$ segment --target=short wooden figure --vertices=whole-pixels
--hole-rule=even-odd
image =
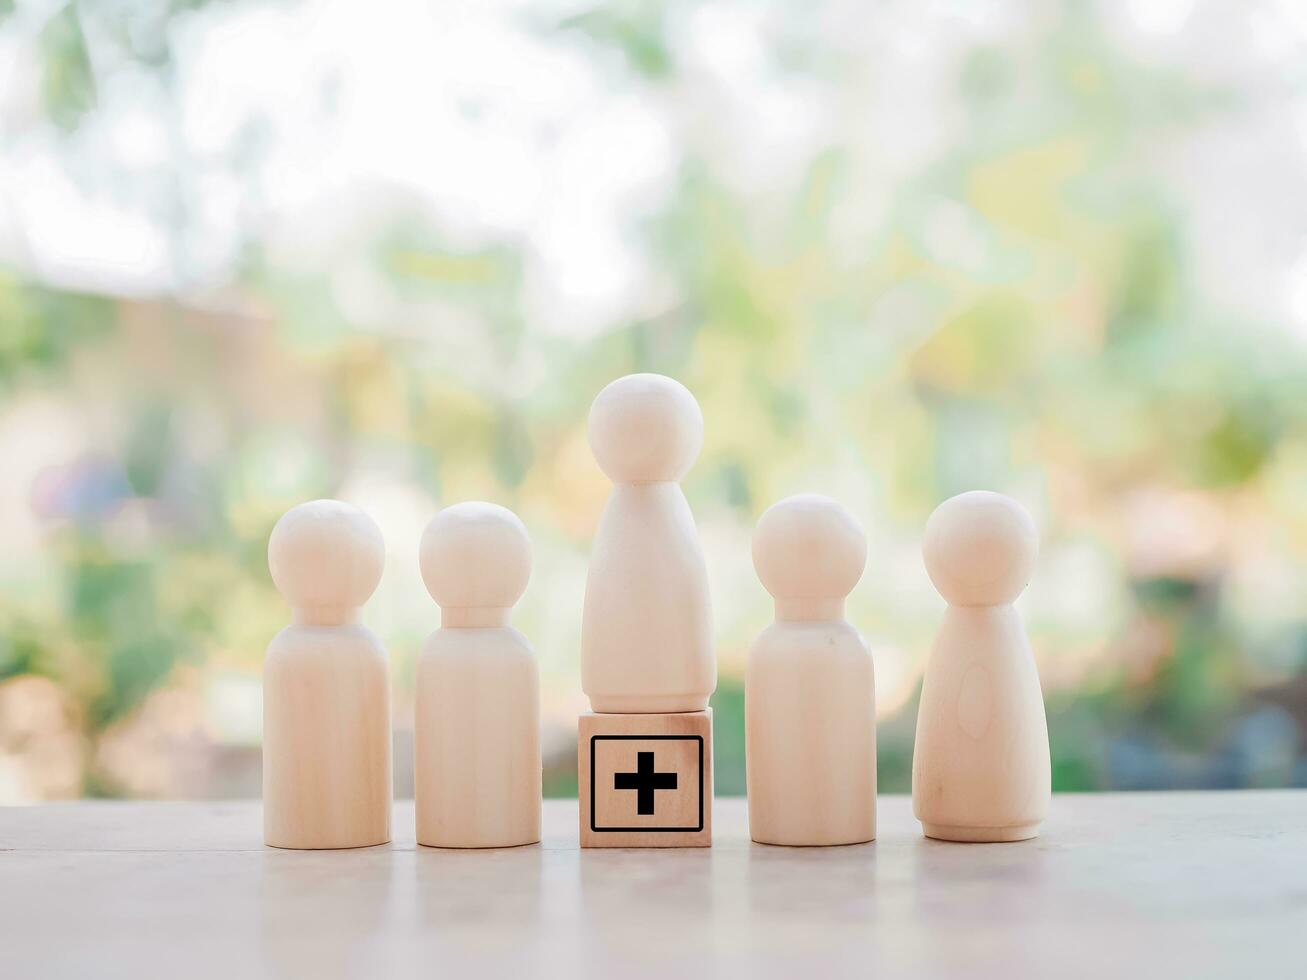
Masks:
[[[306,849],[359,847],[389,842],[392,788],[389,674],[386,654],[378,637],[359,622],[359,610],[379,584],[384,561],[384,544],[378,526],[358,508],[335,500],[319,500],[293,507],[275,526],[269,542],[269,565],[274,583],[293,608],[292,623],[273,639],[265,656],[263,778],[265,843],[277,847]]]
[[[526,528],[513,512],[491,503],[467,502],[444,509],[429,523],[420,543],[420,566],[428,591],[442,609],[441,627],[427,639],[417,664],[415,722],[416,840],[427,846],[467,848],[518,846],[540,840],[541,802],[541,757],[539,727],[539,683],[536,659],[528,640],[510,625],[511,610],[524,591],[530,575],[531,549]]]
[[[712,709],[694,712],[646,714],[581,714],[579,721],[579,791],[581,815],[580,839],[582,847],[667,847],[710,846],[713,790],[711,741]]]
[[[862,637],[844,618],[844,601],[864,572],[867,546],[864,531],[847,508],[826,497],[809,494],[785,498],[763,514],[753,537],[753,560],[761,582],[775,600],[776,621],[755,640],[748,654],[746,673],[746,750],[750,832],[756,842],[789,845],[837,845],[867,842],[876,837],[876,718],[873,661]]]
[[[913,765],[913,807],[927,837],[966,842],[1016,841],[1036,836],[1050,803],[1051,771],[1046,719],[1039,678],[1024,627],[1013,604],[1028,583],[1038,551],[1037,531],[1027,512],[1012,499],[993,492],[973,491],[951,498],[939,506],[927,522],[923,551],[926,568],[934,585],[949,604],[926,669],[919,710]]]
[[[677,481],[690,469],[703,443],[703,419],[697,402],[682,384],[658,374],[635,374],[614,381],[598,394],[589,413],[588,436],[597,462],[615,484],[596,533],[586,586],[581,637],[583,688],[596,712],[635,713],[703,711],[716,685],[716,662],[712,645],[711,618],[705,561],[693,516]]]

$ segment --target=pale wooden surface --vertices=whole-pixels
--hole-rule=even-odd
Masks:
[[[718,799],[714,848],[650,851],[578,850],[576,802],[546,802],[543,844],[498,852],[416,850],[411,803],[396,806],[394,844],[358,851],[296,852],[263,848],[258,803],[192,804],[89,803],[0,810],[0,976],[16,978],[288,977],[639,976],[826,976],[1109,977],[1302,977],[1307,959],[1307,791],[1261,793],[1057,796],[1039,839],[1013,844],[969,845],[923,840],[904,797],[880,797],[880,840],[840,849],[788,849],[748,843],[744,801]]]

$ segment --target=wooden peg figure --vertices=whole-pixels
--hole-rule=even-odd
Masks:
[[[317,500],[294,507],[274,527],[269,543],[269,565],[274,583],[292,607],[292,623],[273,639],[266,653],[264,673],[264,841],[271,846],[304,849],[361,847],[389,842],[392,788],[389,674],[386,654],[378,637],[359,622],[360,608],[379,585],[384,561],[384,543],[377,525],[357,507],[334,500]]]
[[[707,703],[717,683],[706,568],[694,518],[678,483],[696,460],[703,441],[703,418],[696,400],[682,384],[659,374],[634,374],[613,381],[594,399],[588,419],[588,437],[597,462],[614,485],[597,529],[586,586],[581,631],[582,686],[593,708],[578,719],[578,753],[580,840],[583,847],[705,847],[711,845],[712,799],[712,713]]]
[[[490,503],[467,502],[444,509],[429,523],[420,544],[420,566],[428,591],[441,607],[441,628],[429,635],[417,665],[415,731],[416,840],[422,845],[465,848],[517,846],[540,840],[542,782],[539,731],[539,684],[536,660],[528,640],[510,625],[511,609],[526,589],[531,567],[531,546],[525,526],[512,511]]]
[[[683,384],[658,374],[634,374],[612,381],[595,399],[588,418],[588,435],[596,460],[615,485],[596,532],[585,594],[581,638],[583,687],[596,713],[664,713],[703,711],[717,683],[706,567],[693,515],[678,483],[696,459],[703,443],[703,418],[697,402]]]
[[[861,636],[844,618],[845,599],[863,574],[867,548],[864,531],[847,509],[827,497],[809,494],[786,498],[771,507],[760,519],[753,538],[753,560],[761,582],[775,600],[776,621],[757,638],[748,652],[746,675],[746,752],[750,834],[759,843],[794,845],[835,845],[868,842],[876,837],[876,769],[875,688],[872,658]]]
[[[913,760],[913,809],[927,837],[966,842],[1015,841],[1035,837],[1047,813],[1051,791],[1051,769],[1045,713],[1039,678],[1024,627],[1013,604],[1028,583],[1038,551],[1037,532],[1027,512],[1012,499],[993,492],[973,491],[948,499],[935,510],[926,526],[923,554],[928,576],[949,605],[925,670]]]

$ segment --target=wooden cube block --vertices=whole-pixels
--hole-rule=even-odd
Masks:
[[[578,753],[580,812],[580,839],[582,847],[678,847],[711,845],[712,775],[712,712],[708,709],[696,712],[656,714],[581,714],[579,721]]]

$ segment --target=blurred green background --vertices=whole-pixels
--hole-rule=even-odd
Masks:
[[[1057,790],[1307,785],[1307,13],[1296,3],[887,2],[443,3],[2,0],[0,25],[0,803],[96,795],[174,798],[258,795],[262,650],[289,616],[265,569],[266,537],[279,514],[303,499],[332,495],[364,506],[387,536],[388,571],[364,618],[385,639],[394,665],[398,791],[410,792],[413,655],[440,617],[417,576],[417,537],[438,507],[470,498],[514,507],[533,532],[536,573],[514,621],[536,644],[542,666],[547,792],[574,793],[580,609],[590,540],[608,488],[584,441],[587,405],[609,379],[637,369],[669,373],[695,392],[706,416],[706,448],[685,483],[708,553],[721,676],[716,702],[719,793],[743,792],[742,671],[746,647],[772,615],[748,556],[753,521],[776,498],[808,489],[840,498],[867,526],[870,562],[848,610],[874,651],[879,689],[881,790],[906,791],[920,672],[942,609],[918,557],[924,518],[944,497],[977,486],[1012,493],[1034,513],[1044,542],[1037,574],[1022,603],[1045,688]]]

